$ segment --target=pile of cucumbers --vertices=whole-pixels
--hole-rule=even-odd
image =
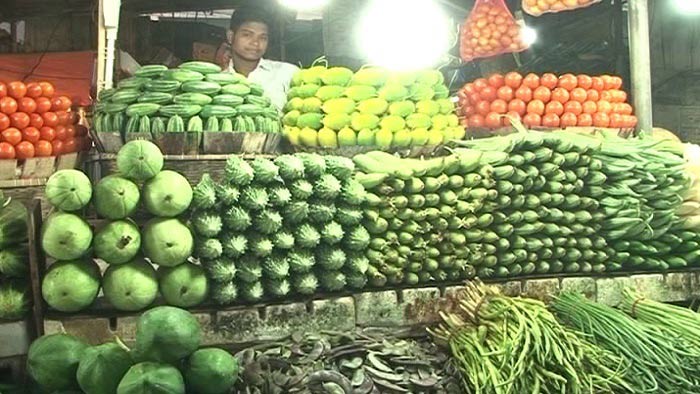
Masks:
[[[249,81],[244,75],[222,71],[218,65],[201,61],[188,61],[173,69],[160,65],[143,65],[132,77],[119,81],[116,88],[101,91],[96,105],[93,126],[97,132],[148,133],[155,135],[166,132],[252,132],[275,133],[281,132],[278,110],[273,106],[260,85]]]

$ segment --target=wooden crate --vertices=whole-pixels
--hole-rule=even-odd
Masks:
[[[84,155],[81,153],[71,153],[54,157],[39,157],[22,160],[22,161],[14,159],[10,160],[0,160],[0,181],[35,179],[42,179],[50,177],[56,171],[64,169],[72,169],[80,167]]]

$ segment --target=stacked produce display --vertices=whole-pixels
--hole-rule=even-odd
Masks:
[[[71,110],[72,103],[69,97],[56,95],[53,85],[49,82],[31,83],[26,84],[21,81],[13,81],[6,84],[0,81],[0,159],[16,159],[20,160],[36,157],[46,157],[88,150],[92,145],[90,140],[87,136],[87,129],[78,123],[79,118],[75,112]]]
[[[463,138],[465,131],[461,128],[441,72],[434,70],[426,70],[418,72],[393,72],[377,67],[365,67],[354,73],[348,68],[316,66],[301,70],[293,78],[283,119],[286,135],[294,146],[329,148],[361,146],[381,149],[418,147],[439,145],[448,140]]]
[[[227,161],[224,178],[215,180],[206,174],[194,189],[193,212],[190,223],[196,235],[194,253],[202,262],[212,282],[212,298],[219,304],[230,304],[240,300],[252,302],[268,298],[284,298],[296,294],[310,295],[319,292],[335,292],[346,288],[361,289],[366,283],[365,275],[368,265],[364,252],[369,242],[369,232],[361,225],[362,209],[365,193],[363,186],[353,178],[354,163],[348,158],[301,153],[294,155],[282,155],[273,160],[257,158],[249,162],[234,156]]]
[[[94,127],[97,132],[144,133],[156,136],[165,132],[219,132],[252,132],[275,133],[280,132],[279,115],[260,85],[250,82],[244,75],[222,71],[218,65],[199,61],[184,62],[174,70],[162,65],[146,65],[137,70],[135,76],[118,82],[117,88],[101,91],[95,110]]]
[[[65,334],[56,334],[44,336],[32,343],[27,358],[27,370],[34,383],[44,392],[69,392],[134,394],[138,393],[225,394],[230,392],[238,377],[239,369],[237,360],[227,351],[213,347],[201,348],[202,334],[199,323],[193,315],[182,309],[166,306],[151,309],[140,316],[136,325],[135,342],[130,350],[118,337],[116,341],[93,346],[88,345],[80,338]]]
[[[523,26],[517,22],[503,0],[477,0],[460,30],[460,57],[465,62],[470,62],[475,59],[489,57],[509,53],[522,52],[530,46],[523,34]]]
[[[524,76],[516,72],[504,74],[494,74],[487,78],[480,78],[466,84],[458,91],[459,103],[459,113],[462,117],[461,124],[468,128],[484,128],[493,129],[510,125],[510,119],[521,120],[527,126],[552,128],[578,126],[589,126],[619,128],[633,128],[637,122],[631,105],[627,103],[627,94],[622,89],[622,79],[615,76],[596,76],[565,74],[559,77],[549,72],[540,76],[531,73]]]
[[[76,170],[63,170],[54,174],[47,182],[46,197],[56,210],[46,220],[42,228],[41,245],[47,256],[55,260],[50,266],[42,282],[43,299],[54,309],[63,312],[77,312],[90,306],[96,298],[101,286],[106,300],[117,310],[138,311],[152,304],[160,292],[168,304],[189,308],[204,301],[208,292],[208,283],[201,267],[188,263],[193,247],[193,238],[189,229],[177,218],[189,208],[192,197],[192,188],[183,176],[173,171],[163,170],[163,155],[153,143],[146,141],[131,141],[122,148],[117,156],[118,173],[103,178],[93,187],[85,174]],[[103,221],[89,224],[85,214],[90,202]],[[142,217],[136,217],[140,206],[146,209],[148,221],[141,227]],[[95,259],[108,264],[103,276]],[[157,273],[152,264],[159,266]]]
[[[27,229],[28,212],[20,202],[5,198],[0,190],[0,320],[15,320],[23,318],[28,311],[31,302],[29,292],[30,285],[29,280],[29,247],[27,243],[28,234]]]

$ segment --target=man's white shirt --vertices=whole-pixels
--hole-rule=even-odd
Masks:
[[[262,86],[266,95],[280,112],[282,110],[287,101],[287,94],[290,88],[291,81],[293,76],[299,69],[297,66],[287,63],[265,59],[260,59],[257,67],[249,74],[248,79]],[[235,72],[232,61],[229,61],[228,72]]]

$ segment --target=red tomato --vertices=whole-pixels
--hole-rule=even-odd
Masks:
[[[492,112],[485,117],[485,126],[489,128],[497,128],[502,126],[501,116],[498,113]]]
[[[40,138],[43,140],[49,141],[49,142],[53,141],[56,137],[56,133],[54,128],[46,126],[40,128]]]
[[[36,112],[40,114],[42,114],[48,112],[51,108],[51,100],[45,97],[40,97],[35,100],[37,106],[36,108]]]
[[[476,90],[476,92],[479,92],[484,88],[488,86],[489,86],[488,81],[484,78],[477,78],[473,83],[473,85]]]
[[[548,103],[547,103],[545,107],[545,113],[548,114],[556,114],[557,116],[561,116],[564,112],[564,105],[557,101],[552,101]],[[544,123],[544,118],[543,121]]]
[[[577,116],[583,112],[583,108],[581,103],[577,101],[570,101],[565,104],[564,105],[564,111],[570,113],[571,113]]]
[[[32,98],[37,98],[41,96],[42,95],[42,91],[41,86],[37,83],[33,82],[26,85],[27,89],[27,91],[26,96]]]
[[[26,127],[22,132],[23,137],[23,141],[27,141],[31,143],[35,143],[40,140],[40,131],[37,129],[33,127]]]
[[[560,87],[570,92],[571,91],[577,87],[578,83],[577,77],[572,74],[563,74],[559,79],[558,83],[558,87]],[[543,122],[544,124],[544,120],[543,118]]]
[[[490,111],[490,102],[485,100],[478,101],[475,107],[476,113],[481,114],[479,115],[486,116]]]
[[[597,105],[595,102],[589,101],[585,101],[582,105],[583,112],[589,114],[593,114],[597,112]]]
[[[619,90],[615,90],[613,94],[613,101],[619,103],[623,103],[627,101],[627,93],[624,91]]]
[[[611,76],[607,75],[602,75],[601,78],[604,84],[604,88],[605,90],[609,90],[614,89],[614,82]]]
[[[1,82],[0,83],[0,98],[6,97],[7,95],[7,86],[5,83]]]
[[[612,90],[613,89],[621,89],[623,84],[623,81],[621,77],[617,76],[613,76],[611,79]]]
[[[577,115],[567,112],[561,116],[560,121],[560,126],[563,127],[572,127],[577,125]]]
[[[37,113],[33,113],[29,115],[30,117],[30,125],[33,127],[37,127],[35,128],[40,129],[43,127],[44,123],[43,117],[39,114]]]
[[[85,126],[81,125],[74,125],[71,127],[75,127],[76,132],[76,136],[80,137],[84,137],[88,135],[88,130]]]
[[[578,87],[580,87],[586,90],[590,89],[592,85],[592,79],[590,76],[586,75],[579,75],[577,78],[577,83]]]
[[[540,86],[540,77],[533,73],[530,73],[525,77],[523,81],[522,86],[525,86],[533,90]]]
[[[536,99],[527,104],[527,111],[528,115],[531,114],[535,114],[540,116],[544,115],[545,105],[541,100]]]
[[[44,124],[47,126],[54,127],[58,125],[59,124],[59,120],[57,115],[53,112],[47,112],[43,114]]]
[[[593,117],[593,125],[597,127],[609,127],[610,125],[610,119],[608,115],[609,114],[598,112]]]
[[[514,99],[508,103],[508,112],[513,112],[519,114],[520,116],[524,116],[526,112],[527,108],[527,105],[523,100],[519,99]]]
[[[572,100],[582,103],[587,100],[587,91],[581,87],[577,87],[571,91],[570,98]]]
[[[469,116],[474,114],[476,110],[475,111],[475,107],[471,106],[466,106],[462,108],[462,115]]]
[[[18,107],[17,101],[11,97],[4,97],[0,99],[0,112],[1,112],[8,115],[12,114],[16,112]]]
[[[54,88],[52,84],[48,82],[40,82],[39,84],[42,90],[42,95],[43,97],[52,98],[54,94]]]
[[[481,98],[479,93],[472,93],[474,94],[470,94],[469,99],[470,104],[474,104],[473,105],[481,101]]]
[[[47,157],[51,156],[53,148],[51,142],[44,140],[40,140],[35,144],[35,148],[36,152],[35,153],[37,157]]]
[[[66,126],[70,124],[72,119],[71,115],[67,112],[62,110],[58,111],[55,112],[58,118],[59,124],[59,125],[63,125]]]
[[[10,119],[6,114],[2,113],[0,113],[0,131],[2,131],[10,127]]]
[[[613,101],[613,92],[611,91],[606,90],[601,92],[600,93],[600,100],[611,102]]]
[[[483,128],[485,123],[484,122],[484,118],[481,114],[476,114],[469,117],[468,120],[469,127],[479,128]]]
[[[497,93],[497,97],[507,102],[513,99],[514,95],[514,92],[512,88],[508,86],[503,86],[498,89]]]
[[[556,88],[558,84],[558,79],[555,74],[549,73],[544,73],[540,79],[540,85],[548,88],[552,90]]]
[[[600,77],[592,77],[592,83],[591,88],[595,90],[601,91],[605,89],[605,84],[602,78]]]
[[[35,100],[29,97],[22,97],[18,102],[18,111],[30,114],[35,112],[37,107]]]
[[[6,142],[0,142],[0,159],[14,159],[16,156],[14,146]]]
[[[55,132],[55,138],[63,141],[67,139],[68,135],[66,126],[60,125],[59,125],[54,128]]]
[[[23,82],[19,81],[13,81],[8,84],[8,95],[18,100],[25,96],[27,92],[27,90],[26,86]]]
[[[600,100],[597,104],[597,112],[601,113],[610,114],[612,111],[612,106],[610,102],[602,100]]]
[[[470,94],[475,93],[477,92],[473,84],[474,83],[469,82],[464,85],[460,92],[464,92],[465,96],[467,96]]]
[[[633,109],[631,105],[627,103],[621,103],[621,108],[620,113],[624,115],[632,115],[633,111]]]
[[[533,93],[533,97],[535,100],[539,100],[545,103],[549,102],[551,99],[552,92],[547,87],[541,86],[537,88],[536,88]]]
[[[491,104],[490,108],[490,112],[494,112],[500,114],[506,114],[508,105],[506,101],[499,99],[495,99]]]
[[[505,79],[503,75],[499,74],[494,74],[489,77],[488,78],[488,84],[493,87],[497,89],[505,85]]]
[[[527,113],[523,118],[523,122],[526,126],[531,127],[541,126],[542,120],[540,115],[533,113]]]
[[[17,159],[24,159],[31,158],[35,156],[35,148],[33,144],[27,141],[23,141],[15,146],[16,154]]]
[[[52,142],[51,140],[52,150],[52,155],[57,156],[63,153],[63,145],[64,145],[63,141],[59,140],[53,140]]]
[[[486,86],[480,91],[479,95],[483,101],[484,100],[491,102],[497,98],[497,92],[495,88],[491,86]]]
[[[506,74],[505,79],[505,84],[513,89],[516,89],[520,87],[523,82],[523,76],[520,74],[516,72],[510,72]]]
[[[4,130],[0,135],[2,136],[2,140],[14,146],[18,144],[22,139],[22,135],[21,131],[13,127],[11,127]]]
[[[570,94],[568,90],[564,88],[561,87],[555,88],[552,93],[552,100],[557,101],[563,104],[569,101],[570,97]]]
[[[593,119],[591,114],[585,113],[583,113],[579,115],[578,116],[577,126],[587,127],[593,125]]]
[[[30,118],[29,115],[23,112],[16,112],[10,115],[10,117],[11,125],[16,128],[21,130],[29,126],[30,122]]]
[[[72,138],[77,136],[76,127],[73,125],[70,125],[66,126],[66,134],[68,138]]]
[[[520,114],[516,112],[510,111],[506,113],[506,117],[504,119],[504,124],[507,125],[512,125],[516,123],[514,122],[521,122],[522,118],[521,114]]]
[[[58,96],[60,97],[56,97],[51,100],[52,104],[51,110],[55,112],[60,111],[64,111],[69,110],[71,105],[72,105],[71,101],[68,97],[64,96]]]
[[[78,151],[78,147],[77,142],[75,138],[69,138],[64,141],[63,149],[62,147],[62,153],[73,153]]]
[[[610,121],[610,127],[613,128],[619,128],[624,127],[623,119],[623,115],[617,114],[618,113],[614,113],[609,115]]]
[[[626,127],[631,128],[636,126],[638,121],[637,117],[632,115],[624,115],[623,118],[624,127]]]
[[[600,100],[600,92],[596,90],[592,89],[587,90],[587,94],[586,101],[589,101],[596,102]]]
[[[515,97],[527,103],[527,102],[531,101],[533,97],[533,93],[532,89],[528,87],[523,84],[522,86],[515,91]]]
[[[560,119],[558,115],[551,113],[550,114],[546,114],[542,119],[542,126],[547,127],[552,127],[552,128],[561,126],[560,125]]]

